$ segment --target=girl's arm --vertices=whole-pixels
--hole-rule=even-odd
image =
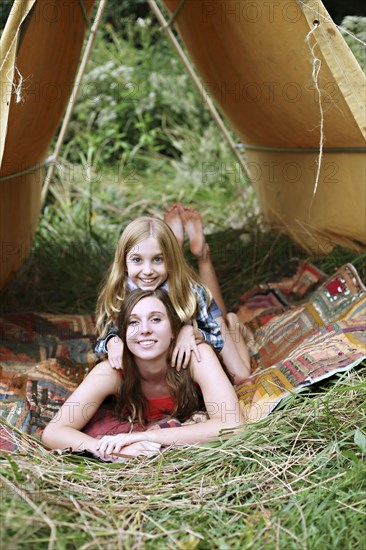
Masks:
[[[113,322],[109,322],[107,327],[108,331],[105,337],[97,339],[95,347],[95,352],[99,354],[100,353],[108,353],[107,346],[108,343],[110,339],[114,337],[118,337],[118,330],[116,326],[115,326]],[[105,322],[103,325],[103,330],[107,323]]]
[[[159,444],[163,446],[204,443],[216,440],[223,429],[230,429],[230,433],[235,432],[244,422],[239,402],[235,391],[223,370],[214,352],[209,345],[201,344],[200,349],[201,361],[199,362],[192,356],[191,366],[193,379],[199,384],[203,395],[209,419],[205,421],[176,428],[163,429],[115,436],[106,436],[99,441],[98,448],[102,455],[115,452],[119,453],[126,446],[137,441],[145,440]]]
[[[122,341],[118,335],[118,330],[112,322],[109,325],[109,329],[107,335],[103,338],[98,339],[95,346],[95,354],[108,354],[108,360],[112,368],[118,369],[122,369],[122,361],[123,345]]]
[[[200,357],[197,344],[206,341],[219,353],[222,349],[224,345],[221,332],[220,324],[213,318],[212,311],[215,311],[215,315],[222,316],[221,312],[216,303],[212,300],[211,306],[208,306],[206,298],[201,287],[197,286],[195,292],[197,303],[197,309],[196,320],[198,330],[195,331],[192,325],[188,324],[183,326],[178,337],[172,356],[171,365],[179,370],[188,367],[193,352],[197,360],[200,361]]]
[[[81,432],[83,428],[93,416],[107,396],[117,393],[120,382],[120,378],[117,372],[111,367],[106,360],[94,367],[84,380],[67,400],[55,416],[46,427],[42,436],[42,441],[51,448],[56,449],[70,449],[76,451],[88,450],[95,453],[99,440]]]
[[[190,362],[192,352],[195,356],[197,361],[200,362],[200,356],[197,344],[197,340],[202,342],[203,338],[200,334],[196,334],[192,325],[186,324],[180,330],[172,355],[171,362],[171,366],[176,368],[178,372],[182,368],[187,368]]]

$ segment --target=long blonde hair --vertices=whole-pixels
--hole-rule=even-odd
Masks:
[[[183,253],[171,228],[164,221],[151,217],[140,217],[128,224],[121,235],[116,250],[114,260],[109,269],[97,301],[96,314],[96,322],[97,332],[100,338],[105,337],[108,331],[108,324],[112,322],[116,323],[123,302],[128,291],[126,258],[128,253],[142,241],[153,236],[158,242],[161,248],[168,275],[168,292],[173,306],[181,322],[185,323],[195,318],[197,307],[197,299],[194,288],[200,285],[210,306],[212,296],[207,287],[200,281],[198,276],[185,260]]]
[[[126,336],[131,313],[135,305],[145,297],[154,297],[160,300],[166,309],[173,337],[170,348],[167,352],[167,367],[165,379],[170,394],[176,406],[173,411],[166,411],[166,413],[183,422],[187,420],[196,412],[204,408],[201,394],[191,375],[190,368],[178,370],[168,366],[177,335],[182,327],[182,323],[175,310],[167,293],[159,287],[153,291],[146,291],[139,289],[130,292],[124,301],[117,323],[120,336],[123,342],[123,368],[122,379],[116,401],[116,412],[120,418],[129,418],[131,422],[137,422],[142,426],[148,421],[149,413],[149,402],[142,392],[140,375],[133,355],[128,348]]]

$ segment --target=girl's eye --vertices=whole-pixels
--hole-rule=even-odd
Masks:
[[[161,322],[161,318],[157,317],[153,317],[152,320],[153,323],[157,323]]]
[[[163,258],[161,257],[155,257],[154,260],[155,263],[163,263]]]
[[[133,319],[129,321],[128,325],[131,326],[135,326],[139,323],[138,322],[137,320],[133,320]]]
[[[141,258],[135,257],[130,260],[130,261],[134,263],[139,263],[141,260]]]

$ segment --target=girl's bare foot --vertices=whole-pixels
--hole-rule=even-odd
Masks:
[[[178,242],[181,247],[183,246],[184,238],[184,230],[182,221],[180,215],[179,207],[181,203],[176,203],[168,209],[164,214],[164,221],[169,225],[176,237]]]
[[[192,208],[179,204],[179,211],[185,232],[189,240],[190,249],[193,255],[202,260],[208,254],[208,248],[203,231],[202,221],[199,212],[198,212]]]

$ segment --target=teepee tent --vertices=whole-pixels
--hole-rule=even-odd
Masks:
[[[213,98],[242,141],[246,154],[248,171],[265,217],[286,229],[298,243],[315,254],[327,252],[334,244],[366,243],[365,207],[366,203],[365,175],[366,167],[366,78],[355,58],[321,2],[312,0],[268,3],[259,0],[235,2],[198,0],[192,1],[164,0],[202,80],[202,94]]]
[[[29,251],[40,214],[42,185],[45,177],[45,163],[51,141],[58,128],[74,86],[74,81],[88,24],[88,16],[95,0],[55,0],[44,2],[37,0],[15,0],[1,39],[0,50],[1,103],[0,182],[0,240],[1,244],[0,289],[4,286],[13,273],[19,268]]]
[[[199,75],[203,99],[212,98],[225,118],[241,139],[247,159],[243,164],[255,188],[265,217],[286,229],[303,247],[316,253],[326,252],[334,244],[366,243],[365,210],[365,76],[321,2],[310,0],[271,4],[260,0],[231,2],[227,0],[164,0],[171,15],[170,25],[176,26]],[[76,72],[94,0],[15,0],[0,44],[0,77],[2,86],[0,148],[0,226],[1,244],[0,289],[19,267],[29,250],[40,212],[41,192],[49,146],[64,114],[67,103],[73,92]]]

